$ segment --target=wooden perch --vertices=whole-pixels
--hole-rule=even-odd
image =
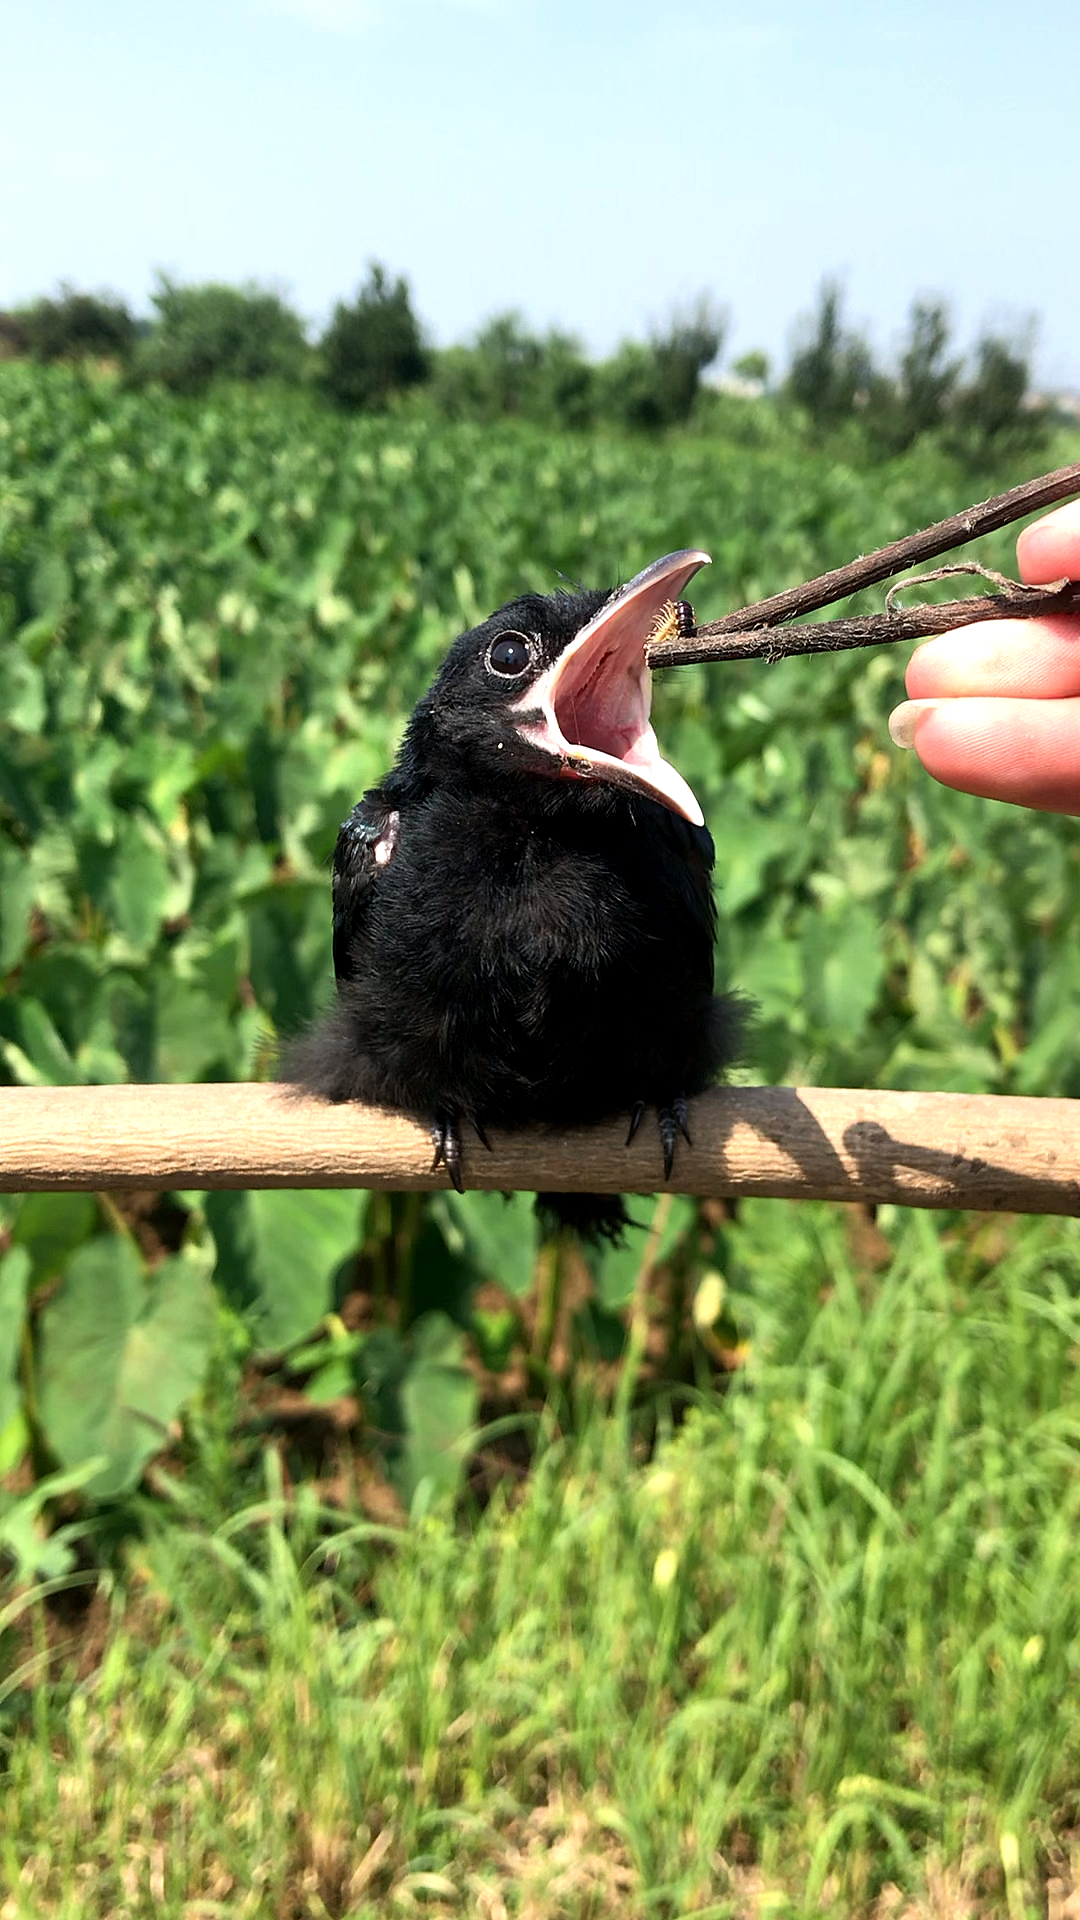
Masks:
[[[1080,1101],[922,1092],[747,1087],[715,1090],[691,1103],[692,1149],[679,1144],[673,1188],[703,1197],[768,1196],[896,1203],[910,1206],[1080,1215]],[[446,1173],[432,1171],[432,1143],[427,1129],[399,1114],[350,1105],[329,1106],[271,1084],[0,1088],[0,1191],[300,1187],[443,1188]],[[659,1137],[648,1119],[628,1148],[624,1120],[576,1131],[538,1130],[493,1134],[490,1154],[469,1135],[465,1143],[465,1184],[477,1188],[650,1193],[663,1188]]]

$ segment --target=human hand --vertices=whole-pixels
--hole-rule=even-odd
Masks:
[[[924,768],[946,786],[1047,811],[1080,814],[1080,618],[1053,616],[977,623],[930,639],[917,649],[907,667],[906,686],[909,698],[890,715],[889,730],[897,745],[914,748]],[[1080,500],[1058,509],[1020,533],[1017,552],[1021,577],[1030,584],[1046,584],[1065,577],[1080,581]]]

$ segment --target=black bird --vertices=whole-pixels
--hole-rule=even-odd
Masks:
[[[334,857],[333,916],[337,1000],[323,1024],[301,1041],[286,1064],[286,1076],[331,1101],[359,1100],[403,1109],[432,1123],[436,1157],[460,1191],[464,1127],[487,1145],[486,1129],[535,1122],[572,1125],[626,1112],[632,1137],[647,1107],[656,1108],[668,1179],[679,1130],[688,1140],[686,1099],[707,1087],[736,1052],[739,1022],[736,1002],[713,996],[715,916],[711,885],[714,846],[691,788],[661,756],[649,718],[651,679],[643,650],[649,637],[693,616],[678,596],[708,555],[688,550],[658,560],[621,589],[521,596],[458,638],[411,718],[393,771],[355,806],[341,828]],[[615,1235],[625,1218],[620,1201],[596,1196],[541,1196],[541,1210],[590,1236]]]

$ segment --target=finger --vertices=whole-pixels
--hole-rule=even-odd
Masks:
[[[1017,542],[1018,562],[1022,579],[1032,584],[1047,583],[1063,578],[1080,579],[1080,501],[1075,501],[1057,509],[1022,531]]]
[[[942,784],[984,797],[1005,800],[1036,809],[1073,814],[1080,814],[1080,698],[1053,700],[972,698],[946,701],[914,712],[914,748],[923,767]],[[902,734],[911,710],[900,708],[894,717]]]
[[[980,696],[1038,699],[1062,699],[1080,695],[1080,620],[1056,616],[1037,620],[1004,619],[996,622],[982,621],[936,637],[922,644],[911,657],[904,680],[911,699]]]

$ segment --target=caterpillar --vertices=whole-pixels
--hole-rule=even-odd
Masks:
[[[666,602],[656,616],[646,644],[651,646],[677,638],[689,638],[695,633],[695,617],[693,607],[685,600]]]

